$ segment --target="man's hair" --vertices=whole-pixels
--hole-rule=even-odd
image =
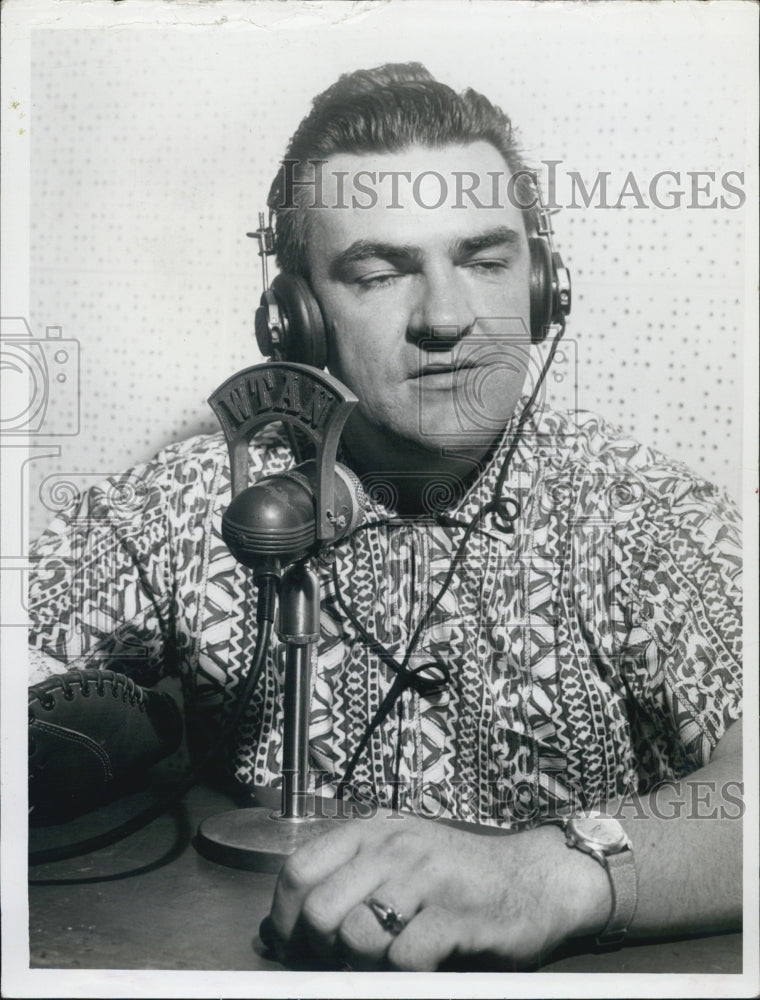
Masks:
[[[518,174],[516,192],[524,191],[528,172],[517,146],[515,131],[508,116],[484,96],[470,88],[460,94],[436,80],[421,63],[385,65],[342,75],[335,83],[313,100],[312,110],[302,121],[288,145],[284,160],[296,162],[291,168],[295,179],[312,179],[310,160],[325,160],[334,155],[397,152],[416,144],[432,148],[486,141],[500,152],[512,174]],[[268,204],[276,219],[276,243],[277,263],[281,270],[309,278],[308,246],[309,212],[302,206],[307,197],[314,197],[313,189],[296,185],[289,205],[285,206],[285,168],[281,167],[270,188]],[[522,204],[530,203],[521,192],[516,196]],[[531,221],[526,219],[527,228],[531,229]]]

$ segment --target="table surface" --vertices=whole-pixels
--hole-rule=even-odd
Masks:
[[[269,910],[276,876],[220,866],[200,856],[190,842],[201,819],[232,807],[229,798],[205,786],[196,786],[186,795],[181,804],[143,830],[110,847],[74,859],[38,865],[29,870],[33,882],[58,880],[59,884],[31,884],[29,890],[31,968],[83,969],[278,970],[285,967],[270,959],[258,936],[259,923]],[[742,935],[731,934],[630,945],[612,953],[568,953],[542,966],[544,972],[742,973]],[[32,849],[79,839],[117,824],[147,800],[135,795],[64,826],[31,831]],[[93,879],[105,875],[111,879],[66,885],[67,880]],[[129,878],[117,877],[136,868],[141,871]]]

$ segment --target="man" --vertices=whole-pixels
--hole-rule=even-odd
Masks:
[[[360,403],[345,428],[343,460],[362,478],[370,494],[363,525],[319,563],[324,595],[310,729],[311,759],[323,794],[347,790],[383,806],[372,819],[345,823],[296,853],[283,869],[264,935],[281,954],[305,945],[356,968],[435,969],[450,958],[525,965],[574,935],[601,938],[723,929],[737,924],[740,893],[740,824],[736,822],[741,743],[737,539],[736,515],[711,486],[586,414],[560,415],[529,405],[523,393],[530,364],[537,205],[505,116],[475,92],[456,95],[415,64],[350,74],[320,96],[292,140],[270,196],[280,268],[305,280],[325,321],[328,369],[356,393]],[[33,592],[40,671],[99,662],[150,685],[163,673],[179,672],[199,730],[231,703],[255,640],[252,580],[230,557],[220,538],[220,513],[230,498],[224,443],[216,436],[178,444],[58,520],[37,549],[45,570],[77,565],[70,587],[42,573]],[[281,677],[276,651],[270,651],[267,668],[239,734],[232,764],[237,780],[251,786],[273,783],[281,769]],[[284,435],[268,430],[251,457],[257,476],[279,471],[295,462]],[[598,806],[621,821],[597,820],[596,832],[556,822],[558,814]],[[434,823],[430,816],[490,826],[500,837]]]

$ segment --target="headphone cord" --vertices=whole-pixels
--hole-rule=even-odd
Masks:
[[[566,327],[566,320],[563,315],[559,322],[557,332],[551,343],[547,356],[541,369],[535,386],[519,418],[499,475],[492,499],[483,511],[484,514],[494,512],[510,524],[517,518],[518,514],[511,515],[504,509],[501,495],[507,475],[524,427],[528,418],[531,414],[539,392],[544,383],[547,373],[553,362],[561,340],[564,335]]]
[[[506,501],[502,496],[504,485],[523,431],[565,331],[566,322],[562,317],[535,386],[519,417],[500,471],[492,498],[469,522],[455,551],[444,579],[435,597],[431,600],[414,631],[401,664],[376,638],[370,635],[347,604],[340,590],[336,562],[333,563],[332,573],[335,595],[342,610],[367,647],[397,673],[390,688],[368,725],[348,764],[336,790],[336,797],[341,798],[353,777],[357,764],[372,735],[388,716],[398,698],[410,687],[416,687],[420,694],[431,694],[447,685],[451,678],[449,667],[428,663],[409,671],[408,664],[420,639],[432,616],[451,585],[458,563],[473,532],[488,514],[493,513],[512,527],[520,513],[520,505],[513,499],[514,511],[507,510]],[[434,665],[440,672],[440,678],[428,679],[419,676],[421,671]],[[393,783],[392,808],[398,808],[398,781]],[[439,525],[457,525],[440,514],[436,519]],[[361,525],[354,534],[377,524]],[[419,682],[427,682],[426,688]]]

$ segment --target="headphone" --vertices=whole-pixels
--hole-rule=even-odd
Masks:
[[[267,257],[275,253],[274,233],[271,225],[264,226],[264,213],[259,213],[259,229],[247,236],[258,238],[265,290],[255,316],[255,334],[259,349],[264,356],[324,369],[327,362],[326,322],[319,304],[306,279],[293,274],[280,273],[269,286],[267,272]],[[528,237],[530,264],[530,330],[532,343],[541,343],[547,336],[550,326],[563,324],[571,309],[571,284],[570,275],[553,243],[550,216],[536,187],[537,221],[534,234]]]

